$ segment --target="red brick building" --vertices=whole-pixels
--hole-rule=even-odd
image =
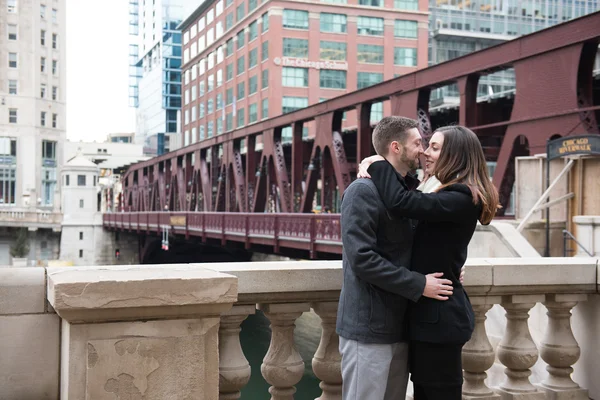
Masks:
[[[183,144],[187,145],[230,130],[341,95],[427,66],[428,17],[426,0],[333,0],[328,2],[269,0],[259,4],[257,0],[207,0],[179,26],[183,34],[183,94],[182,117]],[[381,118],[389,105],[380,103],[372,106],[372,120],[376,121]],[[343,124],[346,128],[356,125],[355,115],[348,114]]]

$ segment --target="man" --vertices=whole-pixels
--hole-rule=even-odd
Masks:
[[[341,217],[343,249],[343,283],[340,297],[336,331],[340,337],[340,352],[342,356],[343,400],[374,400],[405,399],[408,380],[408,344],[406,340],[405,312],[409,301],[415,302],[422,296],[443,300],[452,294],[451,280],[441,279],[441,273],[424,275],[409,270],[413,237],[415,227],[410,219],[391,219],[371,179],[357,179],[348,187],[343,195]],[[407,189],[414,189],[419,182],[407,173],[416,168],[423,150],[417,121],[405,117],[384,117],[376,127],[372,135],[373,145],[377,153],[387,159],[403,178],[403,182]]]

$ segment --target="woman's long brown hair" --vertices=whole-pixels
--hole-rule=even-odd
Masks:
[[[457,183],[465,184],[471,189],[474,204],[482,203],[482,212],[478,221],[485,225],[490,223],[499,207],[499,198],[497,190],[490,180],[485,158],[481,144],[477,136],[468,128],[461,126],[449,126],[437,129],[436,132],[442,133],[444,138],[440,155],[436,163],[434,174],[442,184],[442,188]]]

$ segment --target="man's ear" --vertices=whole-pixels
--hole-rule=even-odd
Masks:
[[[401,150],[401,148],[400,144],[396,141],[392,141],[390,144],[390,151],[394,152],[396,154],[400,154]]]

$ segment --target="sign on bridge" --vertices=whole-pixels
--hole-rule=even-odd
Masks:
[[[548,146],[547,150],[548,154],[547,159],[549,161],[556,158],[579,154],[586,155],[600,155],[600,135],[587,135],[585,136],[577,136],[560,138],[548,142],[547,146]]]

